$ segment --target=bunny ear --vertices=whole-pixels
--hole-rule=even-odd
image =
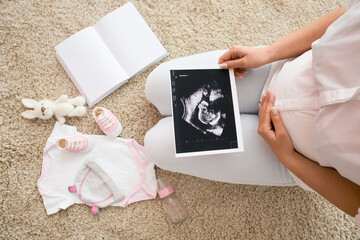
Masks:
[[[35,111],[33,110],[29,110],[25,111],[22,113],[21,114],[24,118],[31,119],[37,118],[37,115]]]
[[[22,99],[22,102],[25,107],[30,108],[34,108],[36,105],[37,101],[36,101],[32,99]]]

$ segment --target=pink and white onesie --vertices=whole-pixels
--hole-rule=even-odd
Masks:
[[[154,167],[154,163],[146,156],[144,148],[132,139],[115,138],[115,139],[102,135],[83,135],[89,140],[89,147],[88,151],[80,152],[71,152],[59,149],[56,145],[57,140],[73,135],[82,133],[77,132],[76,128],[65,124],[56,123],[54,129],[47,142],[44,150],[43,159],[42,172],[38,182],[38,188],[43,200],[44,205],[48,214],[53,214],[76,203],[81,204],[85,204],[95,207],[118,206],[125,207],[131,203],[143,200],[152,199],[156,197],[157,184]],[[77,190],[77,194],[73,193]]]

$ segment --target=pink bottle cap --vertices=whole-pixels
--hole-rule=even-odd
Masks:
[[[171,186],[165,179],[161,178],[157,180],[158,189],[158,193],[161,199],[162,198],[163,198],[173,193],[174,191],[174,190]]]
[[[97,206],[93,206],[92,208],[92,212],[95,216],[96,215],[99,213],[99,207]]]

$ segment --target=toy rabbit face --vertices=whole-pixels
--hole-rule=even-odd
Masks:
[[[51,119],[49,118],[53,117],[53,112],[51,108],[52,104],[53,103],[48,100],[42,100],[35,106],[34,111],[38,113],[38,118],[43,119]]]
[[[33,110],[28,110],[22,113],[22,116],[29,119],[39,118],[44,120],[47,119],[51,118],[54,114],[52,108],[53,102],[52,102],[48,100],[43,100],[38,102],[34,100],[30,99],[23,99],[22,101],[24,105],[25,106],[29,108],[33,108]]]

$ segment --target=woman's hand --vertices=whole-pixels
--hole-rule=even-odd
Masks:
[[[324,197],[329,201],[351,216],[355,216],[358,212],[358,209],[360,205],[360,186],[339,174],[334,168],[321,166],[316,162],[305,157],[295,151],[289,136],[282,122],[282,120],[276,108],[274,108],[275,95],[269,91],[262,98],[259,110],[259,122],[258,133],[267,143],[278,158],[290,172],[294,174],[312,189]]]
[[[228,69],[234,69],[235,75],[241,77],[247,70],[243,68],[254,68],[259,67],[268,63],[270,59],[270,51],[268,47],[264,47],[256,48],[236,45],[231,48],[220,57],[218,63],[221,64],[223,68]]]
[[[286,159],[290,159],[296,153],[293,146],[292,142],[284,125],[283,124],[281,117],[278,111],[274,105],[275,100],[275,96],[272,92],[268,90],[266,94],[262,98],[261,103],[259,107],[259,120],[258,133],[267,143],[278,158],[283,164]]]

